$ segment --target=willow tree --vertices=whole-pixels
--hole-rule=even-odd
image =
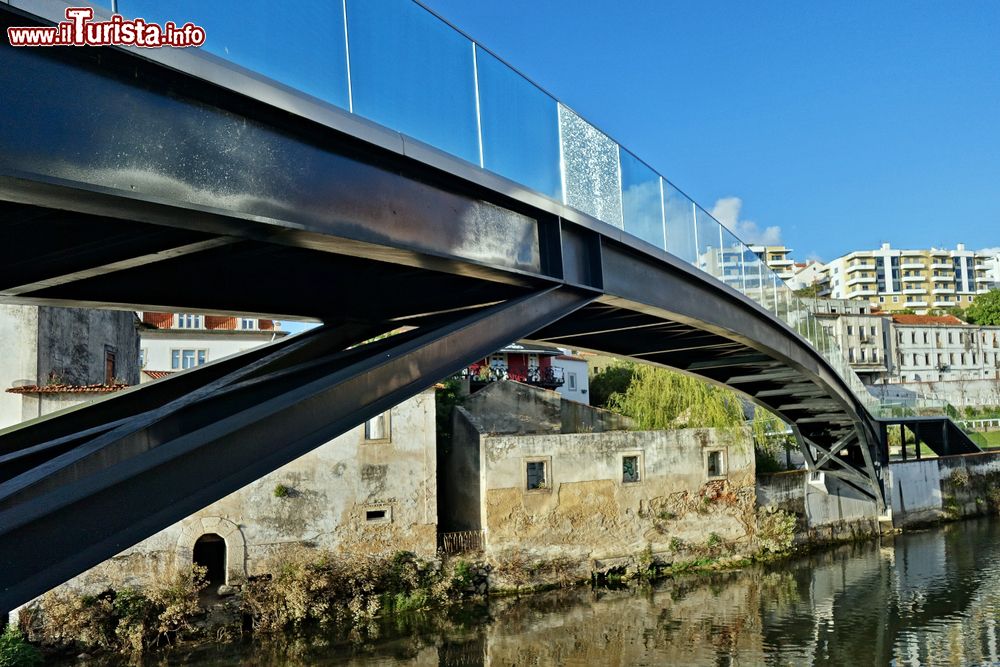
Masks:
[[[632,371],[632,380],[624,390],[612,394],[607,403],[608,408],[633,419],[639,429],[648,430],[705,427],[725,428],[737,426],[745,421],[742,403],[733,392],[717,387],[699,379],[658,367],[628,363]]]

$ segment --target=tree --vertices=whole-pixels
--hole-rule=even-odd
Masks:
[[[1000,325],[1000,290],[993,290],[983,295],[977,296],[973,304],[969,306],[965,313],[970,323],[981,325],[995,326]]]
[[[817,282],[794,291],[794,294],[799,297],[806,298],[818,298],[822,285]]]
[[[968,315],[967,311],[959,306],[951,306],[951,307],[931,309],[928,314],[938,316],[945,316],[950,315],[964,321],[968,321]]]
[[[607,408],[633,418],[639,429],[648,430],[705,427],[727,428],[740,425],[745,420],[742,403],[734,393],[698,379],[662,368],[645,365],[632,365],[633,376],[625,391],[612,393],[607,402]]]
[[[607,407],[608,400],[613,394],[625,392],[632,381],[635,371],[635,363],[619,361],[614,363],[595,375],[589,382],[590,400],[591,404],[597,407]]]

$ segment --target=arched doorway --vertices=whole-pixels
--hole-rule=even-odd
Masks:
[[[225,539],[214,533],[208,533],[198,538],[193,547],[193,559],[194,564],[205,567],[207,571],[206,576],[209,586],[217,586],[226,583],[226,553],[227,549]]]

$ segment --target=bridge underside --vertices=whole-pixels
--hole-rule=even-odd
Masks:
[[[878,426],[822,356],[794,330],[750,299],[691,266],[614,228],[411,140],[197,54],[175,52],[138,55],[110,49],[0,49],[0,88],[6,101],[0,131],[0,298],[5,303],[268,315],[323,321],[321,329],[0,434],[0,610],[16,605],[287,462],[513,340],[531,338],[671,367],[733,389],[791,423],[811,467],[840,478],[883,507],[881,468],[887,461]],[[357,343],[405,324],[413,331],[350,349]],[[0,28],[31,21],[0,6]]]

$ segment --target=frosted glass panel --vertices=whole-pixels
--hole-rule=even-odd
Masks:
[[[471,162],[479,165],[479,150],[472,43],[411,0],[349,0],[347,4],[351,75],[354,112]]]
[[[270,2],[236,2],[232,0],[118,0],[119,13],[131,18],[138,17],[161,24],[169,20],[180,26],[190,21],[204,28],[206,32],[205,50],[299,90],[348,109],[347,58],[345,45],[343,3],[324,0],[301,0],[294,5],[294,11],[289,11],[289,5]]]
[[[559,134],[556,101],[492,55],[477,47],[477,57],[484,167],[490,170],[558,200],[562,200],[561,180],[559,169]]]
[[[665,248],[661,197],[659,176],[650,168],[624,149],[620,149],[624,230],[660,248]]]
[[[564,167],[565,203],[581,211],[619,228],[623,228],[618,147],[612,140],[568,109],[560,104],[558,108],[563,163]]]

